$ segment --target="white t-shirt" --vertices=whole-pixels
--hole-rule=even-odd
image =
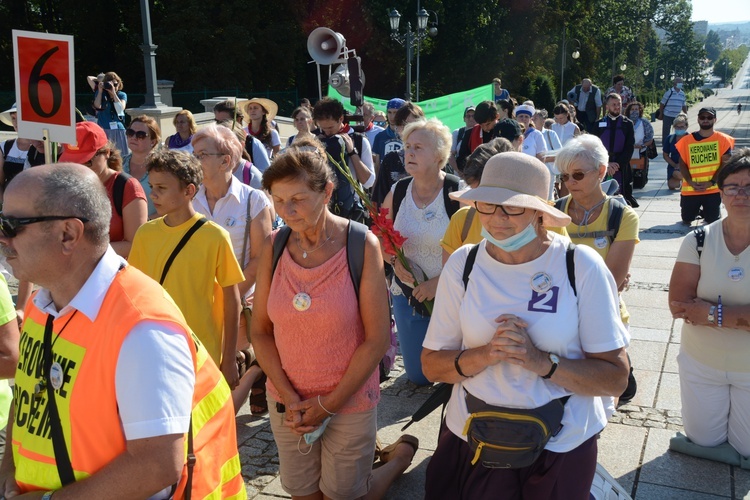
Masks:
[[[529,128],[524,136],[522,148],[522,152],[531,156],[535,156],[539,153],[546,152],[547,148],[544,137],[541,132],[533,128]]]
[[[528,332],[537,349],[571,359],[583,359],[584,352],[595,353],[611,351],[628,345],[629,336],[620,319],[619,302],[615,282],[603,260],[594,250],[584,246],[578,246],[575,251],[577,299],[569,283],[566,264],[566,250],[569,240],[553,233],[553,241],[545,253],[533,261],[516,265],[504,264],[492,258],[486,251],[487,242],[482,240],[465,292],[462,279],[465,262],[471,246],[465,245],[452,254],[443,269],[438,286],[435,306],[423,346],[434,351],[473,348],[485,345],[492,339],[496,329],[495,318],[504,313],[514,314],[529,323]],[[535,408],[572,393],[559,385],[517,365],[499,363],[454,386],[446,417],[448,428],[460,438],[468,415],[463,395],[464,388],[489,404],[521,408]],[[607,421],[607,407],[611,405],[612,398],[590,397],[573,394],[565,405],[562,431],[547,444],[546,449],[559,453],[570,451],[603,429]],[[532,290],[531,277],[548,277],[552,287],[543,293]]]
[[[365,189],[371,188],[375,183],[376,178],[371,145],[369,140],[366,136],[362,138],[362,151],[359,151],[359,157],[370,172],[370,176],[367,181],[362,184]],[[355,173],[355,171],[350,158],[348,162],[351,171]],[[353,128],[349,133],[350,135],[354,133]]]
[[[254,242],[250,241],[246,249],[245,262],[241,262],[243,242],[247,220],[247,204],[249,199],[251,221],[266,207],[271,205],[264,193],[244,184],[233,175],[227,193],[215,204],[213,212],[209,209],[205,186],[201,186],[193,201],[195,210],[205,216],[209,220],[214,222],[229,232],[235,256],[243,269],[248,265],[250,258],[250,247]],[[260,245],[262,241],[254,243]]]
[[[563,146],[571,139],[574,137],[576,132],[579,128],[572,122],[568,121],[563,125],[556,123],[552,124],[552,129],[558,136]]]
[[[723,306],[732,306],[747,305],[750,300],[750,246],[735,257],[727,248],[724,237],[722,220],[704,226],[705,234],[704,248],[700,257],[698,257],[695,234],[691,232],[683,239],[676,261],[700,266],[700,275],[696,292],[698,297],[715,304],[720,294]],[[750,335],[744,330],[724,327],[696,325],[685,323],[682,328],[682,346],[686,353],[701,363],[720,371],[749,373],[748,353],[750,349]]]

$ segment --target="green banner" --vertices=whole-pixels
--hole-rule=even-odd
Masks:
[[[464,126],[463,113],[466,107],[472,105],[476,106],[480,102],[493,99],[493,85],[489,84],[484,86],[461,92],[423,101],[417,103],[424,111],[428,118],[437,118],[452,130]],[[355,108],[349,104],[349,99],[340,95],[336,90],[329,86],[328,91],[328,96],[341,101],[348,112],[353,113]],[[387,100],[372,98],[365,96],[365,101],[370,102],[375,106],[376,110],[386,111]]]

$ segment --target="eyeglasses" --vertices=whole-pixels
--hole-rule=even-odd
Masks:
[[[193,156],[197,158],[200,162],[204,160],[206,156],[225,156],[225,154],[221,153],[211,153],[202,152],[198,153],[193,153]]]
[[[750,197],[750,185],[741,186],[732,184],[728,184],[730,185],[725,185],[722,189],[723,193],[728,196],[738,196],[741,192],[743,196]]]
[[[584,179],[585,175],[595,170],[589,170],[584,172],[580,171],[573,172],[572,174],[564,173],[560,174],[560,179],[564,182],[568,182],[572,176],[572,178],[577,181],[580,181]]]
[[[146,132],[142,131],[136,131],[130,128],[129,127],[126,131],[127,138],[128,137],[134,137],[134,135],[136,139],[141,140],[145,139],[149,136]]]
[[[486,215],[493,215],[499,207],[505,215],[510,216],[518,216],[524,214],[525,208],[521,207],[509,206],[500,205],[477,201],[475,203],[475,207],[478,213]]]
[[[88,219],[75,216],[45,216],[22,218],[11,217],[0,214],[0,231],[6,238],[14,238],[18,233],[18,229],[22,226],[45,221],[73,219],[78,219],[84,223],[88,222]]]
[[[700,120],[711,120],[715,118],[713,115],[699,115],[698,118]]]

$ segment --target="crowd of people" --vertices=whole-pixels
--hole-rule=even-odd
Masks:
[[[633,188],[644,187],[649,159],[656,155],[654,130],[641,104],[619,74],[606,92],[586,78],[549,111],[514,99],[496,78],[493,98],[464,108],[462,127],[453,131],[412,102],[391,98],[381,127],[372,103],[362,106],[363,124],[352,127],[339,100],[305,101],[291,114],[296,131],[283,145],[275,121],[279,106],[267,98],[220,102],[213,108],[215,122],[200,128],[186,109],[174,116],[175,133],[164,139],[157,121],[144,114],[125,121],[126,96],[120,76],[112,72],[89,78],[96,120],[76,123],[76,145],[66,144],[53,165],[19,153],[41,145],[19,138],[0,156],[0,247],[8,268],[21,285],[15,312],[4,280],[0,281],[0,379],[15,378],[15,389],[0,384],[0,424],[11,401],[12,444],[0,465],[0,486],[6,498],[34,491],[46,498],[99,498],[114,489],[127,498],[246,497],[233,417],[247,403],[253,416],[269,419],[278,452],[282,488],[294,498],[381,498],[415,458],[420,440],[406,433],[386,447],[376,437],[383,359],[396,335],[407,378],[413,385],[453,384],[436,450],[427,469],[425,498],[489,498],[504,490],[509,498],[588,499],[597,464],[597,438],[618,405],[633,399],[637,386],[628,354],[630,317],[620,294],[627,286],[640,228]],[[742,455],[750,455],[746,414],[750,401],[730,388],[749,384],[742,359],[748,291],[743,281],[749,235],[750,151],[735,152],[732,138],[713,129],[717,111],[706,106],[698,114],[700,130],[690,135],[679,77],[662,99],[663,145],[670,189],[681,189],[682,222],[689,226],[700,216],[709,224],[684,239],[671,280],[670,308],[686,322],[679,361],[686,435],[697,449],[727,443]],[[15,106],[0,116],[15,123]],[[720,221],[722,202],[729,216]]]

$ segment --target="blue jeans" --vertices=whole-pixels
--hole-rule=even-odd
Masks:
[[[431,317],[417,315],[403,295],[393,295],[393,311],[397,328],[397,334],[405,368],[408,379],[417,385],[426,385],[430,384],[422,372],[421,361],[422,344],[424,340],[429,323]]]

